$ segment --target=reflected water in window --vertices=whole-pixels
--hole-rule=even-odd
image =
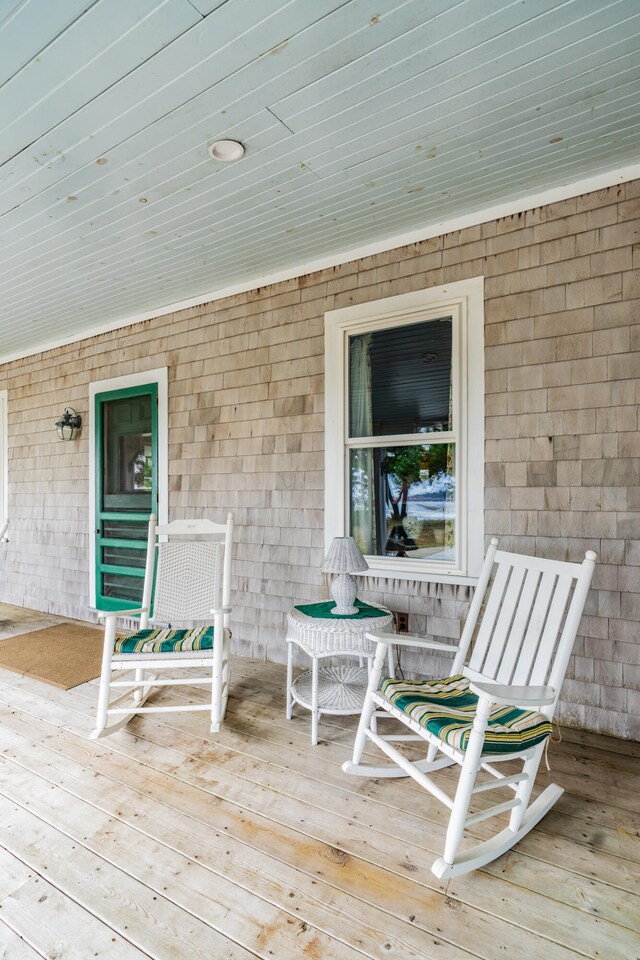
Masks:
[[[433,444],[351,449],[349,469],[350,487],[350,531],[364,554],[455,562],[456,552],[455,535],[456,500],[455,479],[455,444]]]

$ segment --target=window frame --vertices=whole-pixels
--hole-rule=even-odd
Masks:
[[[423,434],[360,438],[350,438],[348,422],[348,339],[352,335],[449,316],[453,317],[452,393],[454,404],[451,431],[438,432],[431,442],[456,444],[456,562],[367,555],[370,570],[363,575],[438,582],[475,583],[481,566],[484,550],[484,484],[471,481],[484,475],[484,277],[477,278],[326,312],[325,321],[325,550],[334,537],[348,535],[349,501],[349,450],[353,448],[427,445],[431,434]]]

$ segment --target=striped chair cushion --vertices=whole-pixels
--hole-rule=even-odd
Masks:
[[[380,689],[394,705],[430,732],[455,749],[463,751],[467,748],[474,718],[478,697],[470,691],[470,681],[461,674],[444,679],[431,681],[411,681],[388,678],[383,680]],[[496,705],[491,713],[485,736],[483,754],[509,753],[535,745],[550,735],[552,727],[548,719],[541,714],[508,706]]]
[[[213,646],[214,626],[208,626],[201,628],[184,629],[158,628],[143,629],[131,634],[117,638],[114,644],[114,654],[154,654],[203,651],[211,650]]]

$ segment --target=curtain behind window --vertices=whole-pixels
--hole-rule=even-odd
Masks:
[[[350,338],[349,345],[349,431],[351,437],[367,437],[372,435],[372,408],[371,367],[369,353],[371,333]],[[358,460],[356,469],[351,471],[351,534],[355,539],[363,554],[375,554],[375,524],[373,520],[374,498],[374,468],[373,449],[358,450]]]

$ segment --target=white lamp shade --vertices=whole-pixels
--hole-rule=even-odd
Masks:
[[[323,563],[322,572],[331,573],[356,573],[368,570],[368,565],[353,537],[335,537],[332,542]]]

